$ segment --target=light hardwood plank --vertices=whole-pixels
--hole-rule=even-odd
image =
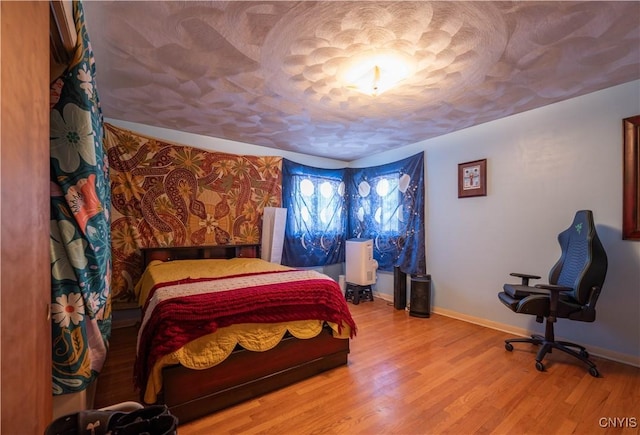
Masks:
[[[640,434],[640,368],[594,357],[602,377],[592,378],[582,363],[558,352],[546,357],[547,372],[538,372],[534,365],[536,346],[518,345],[513,352],[505,351],[503,341],[508,334],[435,314],[426,319],[412,317],[382,300],[349,305],[359,329],[357,337],[352,340],[349,364],[179,427],[179,435],[202,434],[381,434],[465,434],[478,433],[501,434]],[[124,400],[138,400],[130,387],[135,331],[130,328],[114,331],[112,350],[98,385],[98,401],[105,405]],[[600,418],[629,418],[624,428],[600,427]]]

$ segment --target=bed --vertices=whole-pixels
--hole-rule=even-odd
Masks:
[[[348,363],[349,339],[355,335],[356,328],[343,295],[337,283],[327,276],[314,271],[294,269],[259,260],[259,245],[233,245],[227,246],[180,248],[149,248],[143,250],[144,272],[136,287],[143,313],[138,336],[135,370],[135,381],[144,403],[164,403],[183,423]]]

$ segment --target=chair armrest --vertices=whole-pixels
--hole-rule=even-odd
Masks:
[[[570,291],[574,290],[570,287],[548,284],[538,284],[534,287],[544,289],[549,291],[550,299],[549,312],[548,321],[552,323],[556,321],[556,317],[557,313],[559,297],[560,292],[565,291]]]
[[[539,279],[542,277],[535,275],[526,274],[520,273],[510,273],[510,276],[513,276],[518,277],[522,279],[522,281],[521,285],[528,286],[529,284],[529,279]]]
[[[574,312],[569,315],[569,319],[590,322],[594,321],[596,314],[595,309],[596,303],[601,292],[601,288],[597,286],[592,287],[587,301],[581,308],[579,312]]]
[[[565,286],[549,284],[536,284],[535,287],[538,288],[548,290],[552,292],[558,293],[564,291],[571,291],[574,289],[573,288]]]

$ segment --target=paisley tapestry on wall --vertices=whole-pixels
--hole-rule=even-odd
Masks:
[[[282,158],[269,156],[248,156],[206,151],[187,146],[162,141],[105,123],[105,144],[108,149],[112,199],[112,237],[113,279],[112,292],[114,301],[129,302],[135,300],[133,289],[142,272],[142,260],[140,248],[164,246],[191,246],[259,243],[263,207],[279,207],[281,203]]]

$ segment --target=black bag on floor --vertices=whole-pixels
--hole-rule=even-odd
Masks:
[[[45,435],[177,435],[178,418],[170,414],[167,405],[153,405],[129,412],[96,410],[89,410],[83,411],[58,418],[47,427]]]

